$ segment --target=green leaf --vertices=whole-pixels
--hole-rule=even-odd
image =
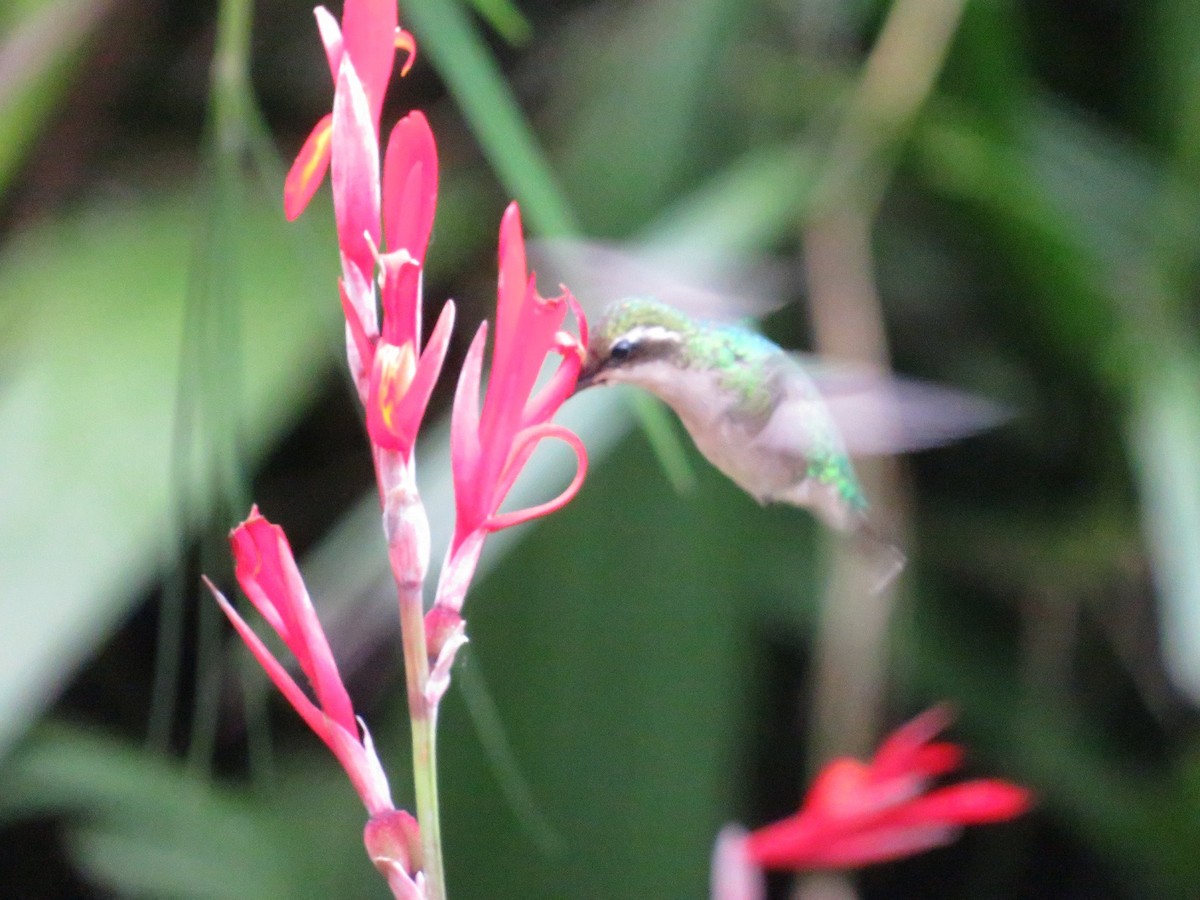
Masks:
[[[0,124],[0,196],[4,193],[30,146],[55,111],[69,88],[93,36],[113,7],[113,0],[51,0],[47,2],[28,1],[6,8],[0,24]]]
[[[192,197],[177,195],[154,198],[139,206],[93,205],[68,219],[28,230],[7,245],[0,259],[0,315],[5,319],[5,359],[0,386],[0,494],[0,541],[6,549],[0,568],[7,603],[0,604],[0,748],[8,743],[75,667],[124,615],[127,605],[152,580],[162,559],[173,557],[178,483],[170,461],[181,348],[197,337],[184,331],[184,287],[189,258]],[[234,240],[246,253],[240,281],[242,350],[240,391],[226,400],[244,428],[241,436],[248,461],[258,460],[305,405],[325,367],[339,309],[327,296],[314,303],[309,259],[300,254],[274,202],[247,206]],[[201,463],[186,479],[194,493],[182,504],[200,519],[214,498],[211,470]],[[325,257],[332,286],[334,260]]]

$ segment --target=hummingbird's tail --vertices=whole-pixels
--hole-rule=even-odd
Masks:
[[[891,586],[907,564],[907,556],[896,542],[884,536],[874,524],[864,515],[853,530],[857,545],[871,568],[874,579],[871,591],[872,595],[878,595]]]

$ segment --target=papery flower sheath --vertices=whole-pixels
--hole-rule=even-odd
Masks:
[[[868,765],[845,757],[832,761],[818,776],[798,813],[757,830],[744,839],[744,857],[761,868],[801,870],[854,867],[909,856],[953,841],[963,826],[1004,821],[1026,812],[1032,806],[1032,795],[1026,788],[998,779],[976,779],[930,790],[932,780],[958,769],[964,752],[958,745],[932,740],[951,721],[947,709],[938,706],[907,723],[886,739]]]

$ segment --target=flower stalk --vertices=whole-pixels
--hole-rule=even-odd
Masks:
[[[414,790],[420,833],[427,900],[442,900],[446,896],[441,838],[436,743],[438,705],[427,700],[430,673],[423,605],[424,586],[429,560],[429,522],[417,487],[413,462],[391,451],[376,449],[377,470],[380,474],[384,510],[383,519],[391,567],[397,585],[408,704],[411,726]],[[394,479],[384,485],[385,473]]]
[[[520,215],[515,203],[506,212],[500,228],[500,273],[491,383],[480,412],[482,361],[488,328],[481,324],[459,376],[452,417],[451,451],[457,524],[432,608],[425,612],[424,589],[430,557],[430,525],[417,483],[414,446],[447,353],[457,310],[447,300],[428,339],[422,344],[422,276],[438,197],[437,147],[425,116],[414,110],[395,123],[381,156],[380,117],[397,50],[406,53],[402,76],[413,63],[417,45],[398,25],[394,0],[346,0],[341,23],[321,7],[314,11],[335,87],[332,111],[316,124],[286,178],[283,203],[288,220],[298,217],[329,172],[341,262],[338,295],[345,318],[347,361],[364,413],[375,468],[389,563],[396,583],[411,726],[416,818],[394,807],[365,726],[355,717],[329,648],[280,529],[254,512],[231,536],[242,587],[296,657],[318,700],[315,705],[223,598],[216,596],[233,625],[284,695],[342,763],[369,812],[363,843],[397,899],[444,900],[446,893],[440,829],[436,734],[439,703],[449,685],[456,652],[467,640],[463,606],[487,534],[557,510],[575,495],[586,472],[586,453],[577,435],[549,421],[574,388],[587,337],[586,322],[569,293],[542,299],[526,266]],[[568,443],[578,459],[576,478],[557,498],[525,510],[500,513],[503,501],[538,443],[548,437]],[[538,373],[551,353],[562,358],[554,376],[535,392]],[[580,338],[561,329],[569,310],[575,310]]]

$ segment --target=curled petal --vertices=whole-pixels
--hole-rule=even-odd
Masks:
[[[552,500],[521,510],[491,516],[487,522],[487,530],[496,531],[513,526],[556,511],[570,502],[581,487],[587,472],[587,453],[581,439],[567,427],[551,423],[543,423],[522,431],[514,443],[511,459],[518,464],[507,466],[500,487],[500,502],[511,486],[528,456],[542,439],[552,438],[561,440],[574,451],[577,462],[576,473],[570,484]]]
[[[525,406],[521,420],[521,428],[548,419],[574,391],[582,365],[582,355],[556,346],[556,352],[563,353],[563,360],[550,379]],[[569,338],[573,344],[575,338]]]
[[[524,417],[524,411],[547,354],[555,347],[555,337],[568,308],[561,297],[547,299],[537,296],[531,279],[526,282],[524,298],[516,312],[506,318],[503,306],[498,307],[492,369],[480,422],[481,440],[485,447],[509,448],[522,428],[532,423]],[[499,479],[508,455],[502,448],[499,453],[485,453],[480,478],[487,483],[494,483]],[[509,330],[502,334],[500,327],[507,320]],[[545,417],[549,417],[553,410],[546,410]]]
[[[397,27],[394,40],[394,49],[406,52],[406,58],[400,70],[401,78],[407,75],[415,62],[417,53],[417,46],[414,36],[409,32],[401,28]]]
[[[569,289],[564,285],[559,286],[578,325],[579,336],[576,342],[577,345],[584,353],[590,341],[588,320],[577,300]]]
[[[306,140],[286,176],[284,190],[284,206],[285,216],[288,221],[293,221],[303,212],[323,180],[330,163],[330,143],[332,132],[332,114],[326,114],[316,125]]]

